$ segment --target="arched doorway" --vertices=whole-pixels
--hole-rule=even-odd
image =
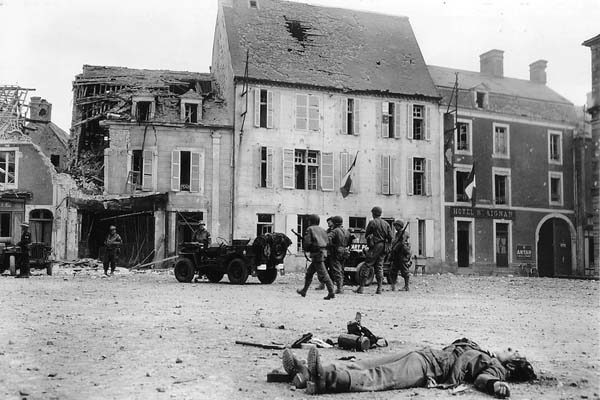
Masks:
[[[30,230],[33,242],[39,242],[48,245],[52,245],[52,234],[53,216],[52,212],[46,209],[34,209],[29,213]]]
[[[538,227],[537,256],[537,266],[540,277],[546,277],[565,276],[572,275],[572,250],[571,227],[565,219],[561,218],[551,217],[542,222]]]

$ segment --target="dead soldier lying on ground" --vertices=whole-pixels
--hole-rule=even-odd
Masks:
[[[463,338],[440,350],[427,347],[419,350],[407,351],[384,356],[369,360],[323,365],[316,347],[310,349],[306,363],[298,358],[287,348],[283,354],[283,367],[288,374],[293,375],[292,384],[299,388],[305,388],[308,394],[351,392],[380,391],[421,387],[446,389],[455,387],[462,383],[473,383],[477,390],[502,398],[511,396],[508,381],[517,382],[531,381],[537,378],[531,364],[515,350],[509,349],[495,353],[483,350],[473,341]]]

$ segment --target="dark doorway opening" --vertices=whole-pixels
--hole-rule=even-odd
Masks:
[[[567,276],[572,275],[571,250],[571,236],[568,224],[563,219],[553,218],[545,222],[540,229],[539,233],[537,246],[538,264],[538,269],[540,277],[544,277]]]
[[[471,243],[470,242],[470,234],[471,222],[465,221],[457,221],[457,249],[458,267],[464,268],[469,267]]]
[[[496,223],[496,267],[508,267],[508,247],[509,240],[508,229],[509,225],[505,223]]]

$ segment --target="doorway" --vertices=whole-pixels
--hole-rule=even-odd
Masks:
[[[571,236],[569,226],[566,221],[558,218],[551,218],[544,222],[539,231],[537,246],[538,262],[538,269],[540,277],[550,277],[572,275],[571,250]]]
[[[496,267],[508,267],[508,262],[509,224],[505,223],[496,223],[495,251],[496,255]]]
[[[471,252],[472,245],[470,240],[471,234],[471,222],[467,221],[457,221],[457,244],[456,242],[457,250],[457,257],[458,267],[464,268],[469,267]]]

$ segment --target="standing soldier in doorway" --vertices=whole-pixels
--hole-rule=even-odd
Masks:
[[[318,215],[312,214],[308,216],[308,227],[304,234],[302,242],[303,250],[310,253],[310,258],[311,262],[306,272],[304,285],[303,289],[298,289],[297,293],[305,297],[308,289],[311,285],[314,274],[317,273],[319,280],[323,282],[327,288],[329,294],[323,299],[328,300],[335,298],[333,284],[325,267],[324,261],[326,254],[326,250],[328,243],[328,237],[326,231],[319,226],[320,219]]]
[[[368,223],[365,234],[367,241],[368,250],[365,262],[367,267],[363,270],[368,273],[369,269],[373,267],[377,283],[377,287],[376,294],[382,294],[383,272],[383,261],[390,248],[393,236],[391,228],[389,224],[381,218],[382,213],[382,209],[376,206],[371,209],[373,219]],[[362,294],[365,283],[366,276],[361,276],[358,289],[357,288],[356,293]]]
[[[339,216],[332,217],[332,221],[334,228],[328,233],[330,248],[329,256],[331,277],[337,288],[336,294],[343,294],[343,289],[344,275],[343,264],[350,254],[349,249],[351,233],[343,227],[343,218]]]
[[[109,266],[111,271],[111,275],[114,273],[120,252],[120,247],[122,243],[122,239],[116,230],[116,226],[111,225],[109,229],[109,233],[104,243],[106,247],[104,263],[104,274],[108,277],[108,272]]]
[[[22,232],[20,241],[16,245],[20,247],[21,253],[21,257],[19,269],[19,275],[16,276],[16,278],[30,278],[29,248],[32,241],[31,237],[31,233],[29,231],[29,224],[25,222],[21,224],[21,228]]]
[[[392,243],[391,255],[391,290],[396,291],[396,285],[399,271],[404,280],[404,290],[409,292],[409,280],[410,274],[409,270],[411,263],[411,250],[409,240],[409,236],[406,230],[405,224],[402,220],[396,219],[393,224],[396,230],[396,234]]]

